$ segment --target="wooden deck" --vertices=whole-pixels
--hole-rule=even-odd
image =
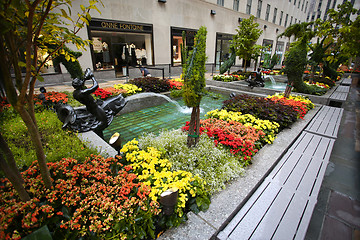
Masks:
[[[221,240],[254,239],[304,239],[311,217],[317,201],[317,198],[339,127],[343,111],[334,107],[324,106],[313,119],[308,126],[280,160],[275,167],[245,204],[224,229],[217,234],[217,239]]]

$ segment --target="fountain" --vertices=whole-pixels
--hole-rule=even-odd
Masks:
[[[163,94],[156,93],[150,92],[147,92],[143,93],[139,93],[125,98],[127,102],[131,102],[132,100],[147,97],[160,97],[164,99],[168,102],[175,105],[180,112],[186,114],[191,113],[191,108],[189,108],[185,106],[180,106],[180,104],[178,102]]]
[[[128,103],[127,107],[131,106],[131,102],[136,100],[147,101],[146,97],[159,97],[164,99],[167,101],[162,104],[126,113],[120,112],[122,114],[116,116],[113,121],[104,131],[104,140],[108,141],[112,135],[116,132],[120,133],[121,141],[124,143],[140,136],[144,133],[152,133],[157,134],[163,129],[176,129],[185,125],[186,121],[190,121],[191,108],[186,107],[182,100],[175,101],[162,94],[152,93],[140,93],[127,97],[126,99]],[[225,94],[222,98],[216,99],[206,96],[203,97],[201,103],[201,118],[209,111],[222,107],[222,102],[229,96]]]
[[[285,90],[286,86],[286,83],[280,82],[276,82],[276,80],[272,77],[274,76],[268,75],[264,75],[265,83],[265,88],[277,90],[281,90],[281,91]]]

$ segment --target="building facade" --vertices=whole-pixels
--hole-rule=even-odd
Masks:
[[[180,47],[183,43],[182,36],[183,31],[186,36],[186,45],[192,47],[194,40],[194,35],[201,26],[205,26],[208,32],[206,45],[207,63],[212,66],[212,71],[216,71],[219,67],[229,56],[230,42],[241,20],[252,15],[256,16],[256,21],[263,32],[257,43],[267,47],[260,60],[265,63],[275,54],[279,56],[277,68],[281,66],[285,51],[289,48],[289,39],[276,37],[292,24],[313,20],[314,13],[319,8],[322,13],[319,17],[326,17],[325,10],[328,6],[332,7],[343,2],[338,0],[199,0],[103,0],[104,7],[99,7],[101,14],[95,11],[91,12],[92,19],[89,25],[79,33],[82,38],[92,40],[92,44],[79,59],[82,68],[91,68],[102,78],[118,77],[128,74],[128,66],[146,65],[156,67],[167,66],[173,69],[179,68],[181,61]],[[75,0],[73,12],[76,12],[81,4],[87,4],[82,0]],[[237,59],[236,65],[242,65],[241,59]],[[62,72],[66,71],[62,66]]]

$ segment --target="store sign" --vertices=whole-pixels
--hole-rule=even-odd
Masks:
[[[152,25],[146,24],[139,24],[122,22],[118,21],[98,20],[91,20],[90,24],[89,25],[90,29],[103,30],[119,31],[134,32],[151,33],[152,31]]]

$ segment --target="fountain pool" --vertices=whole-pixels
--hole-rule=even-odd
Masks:
[[[127,113],[116,116],[111,123],[103,132],[104,136],[104,140],[108,142],[111,136],[116,132],[120,133],[121,140],[123,144],[131,140],[140,136],[144,133],[158,133],[163,129],[176,129],[185,125],[186,121],[190,121],[191,109],[186,108],[183,101],[179,100],[177,105],[172,102],[168,102],[154,107],[147,108],[134,112]],[[201,119],[209,111],[222,107],[222,102],[229,97],[222,94],[218,100],[207,96],[203,97],[201,103]]]

